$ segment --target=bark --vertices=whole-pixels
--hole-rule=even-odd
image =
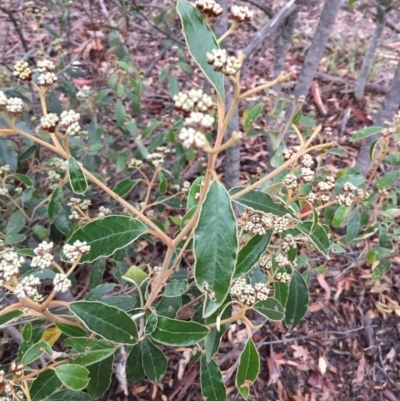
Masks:
[[[399,60],[397,67],[390,89],[381,108],[376,116],[374,123],[375,126],[383,126],[385,121],[391,121],[394,115],[398,109],[400,104],[400,62]],[[370,160],[369,151],[371,144],[379,137],[379,133],[366,139],[359,153],[357,160],[357,165],[361,168],[361,172],[365,175],[367,172],[371,162]]]
[[[303,95],[307,95],[321,59],[330,35],[332,31],[336,18],[341,6],[341,1],[337,0],[326,0],[324,5],[318,25],[311,45],[307,52],[307,54],[294,91],[294,94],[296,98]]]
[[[374,56],[376,52],[378,45],[386,24],[386,14],[382,21],[378,21],[375,29],[369,46],[363,60],[359,75],[357,79],[354,95],[355,95],[356,100],[360,101],[363,98],[368,76],[368,73],[372,64]]]

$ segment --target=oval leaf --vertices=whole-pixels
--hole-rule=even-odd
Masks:
[[[88,187],[86,178],[79,164],[73,157],[68,157],[68,169],[69,181],[72,189],[74,193],[78,194],[82,194],[86,192]]]
[[[333,219],[332,224],[333,227],[337,228],[344,222],[347,217],[350,210],[350,207],[342,205],[338,207],[338,208],[335,212]]]
[[[179,0],[177,6],[177,10],[182,22],[183,29],[182,29],[190,53],[192,57],[209,81],[214,87],[221,98],[224,99],[224,77],[222,73],[215,71],[213,67],[207,62],[206,54],[214,49],[218,49],[219,46],[215,37],[212,31],[201,15],[191,3],[185,0]]]
[[[290,331],[296,327],[307,311],[309,298],[308,289],[307,285],[304,280],[303,276],[297,271],[293,269],[292,274],[289,286],[289,293],[287,302],[286,306],[285,323],[289,330]]]
[[[103,397],[103,396],[110,386],[111,382],[111,378],[113,371],[114,355],[112,355],[107,358],[95,364],[88,366],[87,368],[89,372],[90,378],[89,384],[88,384],[86,389],[90,396],[94,399],[98,399]]]
[[[248,398],[250,391],[249,387],[254,383],[258,376],[260,368],[260,360],[258,352],[252,340],[253,339],[249,339],[242,354],[241,354],[238,368],[236,378],[236,384],[239,391],[244,399]]]
[[[267,299],[256,303],[253,307],[255,310],[270,320],[275,321],[280,321],[284,319],[285,315],[284,308],[276,299],[272,298]]]
[[[112,255],[116,250],[126,247],[140,236],[146,232],[146,226],[138,220],[123,216],[107,216],[103,218],[95,220],[76,230],[70,237],[66,243],[71,244],[78,240],[85,241],[91,248],[89,253],[81,257],[80,262],[92,262],[100,257]]]
[[[143,365],[144,371],[150,381],[157,383],[161,383],[167,368],[167,360],[162,351],[157,347],[148,339],[144,339],[141,343],[142,349],[143,361]]]
[[[89,381],[89,375],[88,377],[89,371],[85,367],[77,365],[66,364],[55,367],[55,371],[57,376],[64,385],[69,388],[73,390],[80,390],[84,389],[87,385]]]
[[[29,390],[30,391],[31,401],[39,401],[47,399],[50,395],[60,388],[62,384],[53,370],[48,370],[39,374],[34,381],[31,386]]]
[[[354,141],[358,141],[366,138],[376,134],[382,131],[382,127],[374,126],[370,126],[372,127],[367,127],[355,133],[351,138]]]
[[[226,401],[226,389],[222,375],[222,374],[217,364],[214,360],[207,361],[206,355],[202,353],[201,362],[201,369],[200,376],[201,388],[202,394],[205,400],[212,401]]]
[[[49,401],[91,401],[92,399],[87,393],[71,390],[65,390],[54,393],[46,400]]]
[[[206,300],[203,311],[204,317],[210,316],[213,313],[222,305],[230,289],[231,280],[234,272],[238,244],[236,220],[227,191],[221,183],[214,181],[210,187],[202,207],[198,223],[194,235],[194,252],[196,260],[194,270],[194,274],[196,281],[198,287],[207,292]]]
[[[152,334],[152,338],[156,341],[163,344],[174,346],[187,346],[196,344],[204,338],[210,330],[207,327],[195,322],[181,321],[159,316],[156,330]]]
[[[88,329],[108,340],[112,342],[123,344],[135,344],[138,338],[138,334],[136,325],[127,313],[112,306],[106,305],[100,302],[94,302],[78,301],[70,303],[69,307],[74,314],[79,317]]]
[[[123,197],[129,194],[137,184],[141,181],[140,179],[132,180],[128,178],[126,178],[118,183],[114,188],[113,191],[118,195],[122,197]]]
[[[48,217],[51,223],[54,223],[62,209],[63,194],[63,190],[61,186],[57,185],[51,197],[48,207]]]
[[[131,350],[126,362],[126,377],[128,381],[135,382],[140,381],[144,376],[145,374],[143,366],[143,358],[142,347],[140,343],[134,345]]]

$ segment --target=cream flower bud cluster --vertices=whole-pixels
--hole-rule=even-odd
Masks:
[[[7,188],[3,187],[4,188],[0,188],[0,195],[5,195],[9,192]]]
[[[49,60],[43,59],[45,60],[39,60],[37,63],[37,71],[41,73],[52,72],[55,70],[55,66],[53,62]]]
[[[247,7],[236,6],[236,5],[231,7],[230,14],[231,18],[235,21],[239,23],[241,23],[245,21],[251,21],[253,18],[253,12],[249,10],[250,9],[246,6]]]
[[[357,197],[361,200],[363,200],[367,199],[370,195],[371,194],[367,191],[365,191],[361,189],[357,189]]]
[[[301,169],[301,173],[300,175],[302,179],[306,182],[310,182],[314,179],[315,173],[314,171],[307,167],[302,167]]]
[[[189,117],[185,119],[185,124],[189,126],[190,127],[198,129],[210,130],[211,129],[213,125],[215,120],[212,116],[205,114],[201,112],[191,112]]]
[[[280,267],[283,267],[289,265],[289,260],[286,258],[287,257],[281,254],[277,254],[279,255],[276,255],[275,260],[276,264]]]
[[[241,64],[238,58],[232,57],[228,57],[225,49],[213,49],[212,51],[206,54],[207,60],[208,63],[213,66],[216,71],[219,71],[228,76],[233,75],[241,68]]]
[[[60,158],[55,157],[50,161],[49,166],[54,167],[62,171],[67,171],[68,169],[68,162],[69,161],[60,159]]]
[[[98,216],[100,217],[104,217],[111,214],[112,213],[111,209],[108,208],[103,206],[100,206]]]
[[[43,241],[36,249],[35,247],[34,252],[36,256],[32,258],[31,267],[35,267],[41,270],[48,268],[52,265],[52,261],[55,259],[51,253],[53,250],[54,245],[53,242],[49,242]]]
[[[147,156],[147,161],[151,163],[154,167],[159,167],[163,162],[164,164],[164,154],[159,152],[155,152],[150,154]]]
[[[221,6],[213,0],[197,0],[195,3],[195,7],[206,17],[212,18],[216,18],[220,16],[223,12],[223,10]]]
[[[17,362],[12,362],[10,366],[9,372],[18,377],[22,376],[23,372],[24,366],[23,364],[17,364]]]
[[[264,283],[257,283],[254,287],[250,284],[247,283],[246,279],[242,277],[234,281],[231,287],[230,292],[231,296],[237,299],[244,304],[250,306],[254,304],[255,302],[265,300],[268,298],[269,290]]]
[[[61,113],[60,120],[60,125],[63,129],[64,130],[66,135],[72,136],[76,135],[80,132],[81,128],[79,124],[80,114],[73,111],[74,110],[70,110],[68,111],[64,111]]]
[[[352,193],[350,193],[346,195],[342,194],[340,194],[336,196],[336,199],[339,204],[339,205],[346,206],[350,206],[354,203],[355,197]]]
[[[184,181],[183,185],[182,186],[182,192],[188,192],[190,188],[190,184],[191,185],[189,181]]]
[[[346,192],[350,192],[357,191],[357,187],[353,184],[349,182],[346,182],[343,186],[343,191]]]
[[[180,130],[179,135],[179,140],[181,141],[184,148],[188,149],[194,146],[201,149],[205,146],[206,142],[206,138],[204,134],[202,132],[198,131],[191,127],[187,128],[184,127]]]
[[[6,175],[10,170],[10,166],[8,165],[2,165],[4,166],[0,166],[0,176]]]
[[[272,268],[273,264],[272,258],[267,254],[263,254],[259,259],[258,263],[260,267],[265,268],[263,269],[269,270]]]
[[[333,176],[329,176],[327,177],[325,182],[322,181],[317,183],[317,190],[320,192],[327,192],[332,191],[335,187],[335,179]]]
[[[90,252],[90,245],[88,245],[86,241],[80,242],[82,241],[77,240],[71,245],[66,243],[63,247],[63,253],[66,258],[71,262],[77,261],[80,257],[82,255],[86,254]]]
[[[389,197],[390,194],[388,190],[378,190],[378,194],[383,197]]]
[[[46,72],[41,74],[40,74],[37,79],[37,84],[40,86],[44,87],[48,87],[54,85],[57,81],[58,79],[54,72]]]
[[[143,161],[142,161],[134,158],[132,159],[131,159],[128,165],[128,168],[139,168],[143,165]]]
[[[291,278],[291,275],[285,272],[282,273],[280,272],[276,274],[275,279],[280,282],[285,283],[289,282]]]
[[[283,242],[281,243],[281,247],[284,252],[287,252],[292,249],[297,249],[297,245],[295,240],[293,236],[290,233],[283,238]]]
[[[295,154],[300,150],[300,148],[299,146],[295,146],[295,147],[288,149],[284,149],[282,153],[283,157],[285,160],[289,160]]]
[[[55,132],[56,127],[59,122],[59,118],[56,114],[52,113],[50,113],[45,116],[42,116],[41,119],[41,128],[46,131],[53,132]]]
[[[209,95],[203,93],[202,89],[191,89],[188,93],[180,92],[173,97],[175,104],[175,108],[177,111],[181,111],[185,114],[195,111],[206,112],[207,110],[211,110],[214,106],[212,99]]]
[[[14,97],[13,98],[9,98],[6,105],[6,111],[15,116],[19,116],[22,115],[23,109],[23,103],[22,99]]]
[[[306,167],[310,168],[314,163],[314,161],[311,155],[307,154],[305,154],[301,159],[301,164],[305,167]]]
[[[8,251],[1,256],[0,267],[0,285],[2,286],[5,282],[9,282],[13,276],[19,275],[19,269],[24,265],[25,261],[23,257],[19,257],[17,253],[10,251]]]
[[[56,292],[67,292],[71,287],[71,281],[67,278],[68,277],[64,274],[57,273],[54,278],[53,280],[54,290]]]
[[[274,222],[274,216],[271,214],[267,214],[259,212],[254,211],[249,209],[242,214],[243,226],[243,230],[253,235],[266,235],[267,231],[273,228]]]
[[[14,65],[14,68],[13,75],[17,78],[23,81],[31,81],[33,73],[29,67],[29,65],[26,61],[20,60]]]
[[[288,174],[285,178],[285,180],[284,181],[286,186],[290,189],[296,189],[298,186],[298,181],[296,176],[292,174]]]
[[[30,275],[23,278],[16,287],[15,290],[15,295],[20,299],[26,298],[27,297],[31,298],[38,294],[37,287],[40,283],[40,279],[39,278],[34,276],[35,275]]]

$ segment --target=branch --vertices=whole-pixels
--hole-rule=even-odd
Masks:
[[[253,5],[261,10],[271,19],[273,19],[275,14],[273,10],[269,6],[260,4],[260,2],[255,0],[240,0],[242,1]]]

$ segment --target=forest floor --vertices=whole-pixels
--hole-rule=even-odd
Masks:
[[[310,286],[310,307],[306,316],[295,330],[289,334],[283,324],[270,322],[263,326],[253,337],[261,354],[261,374],[254,386],[250,399],[261,401],[329,401],[355,401],[400,400],[400,260],[394,262],[390,270],[380,282],[371,282],[371,268],[362,256],[371,242],[366,242],[341,254],[333,254],[329,260],[318,255],[309,255],[315,266],[324,266],[324,274],[312,274]],[[71,7],[71,17],[64,28],[60,22],[61,10],[50,7],[47,1],[35,0],[35,6],[45,5],[50,8],[45,24],[64,36],[65,58],[73,57],[83,65],[88,75],[72,80],[77,87],[104,88],[106,74],[115,53],[109,46],[110,26],[118,26],[137,68],[142,72],[146,89],[142,101],[142,111],[134,118],[144,120],[168,113],[173,109],[167,79],[159,84],[159,75],[167,66],[178,79],[181,90],[202,85],[202,78],[197,70],[194,76],[182,72],[180,65],[182,57],[179,43],[170,39],[183,40],[179,32],[179,19],[171,12],[174,1],[149,1],[149,7],[143,8],[143,15],[131,14],[129,33],[124,28],[118,0],[84,1]],[[375,25],[373,13],[342,9],[312,88],[303,110],[304,114],[333,129],[333,137],[349,155],[343,160],[333,156],[325,162],[329,171],[336,172],[347,166],[354,166],[358,148],[349,140],[350,133],[372,123],[374,114],[380,106],[391,81],[400,51],[400,15],[398,11],[391,14],[391,26],[386,28],[373,66],[369,83],[375,85],[374,90],[368,89],[362,103],[355,103],[352,92],[362,58]],[[163,385],[156,386],[144,380],[129,387],[129,395],[125,396],[115,378],[106,400],[200,400],[198,364],[187,364],[183,349],[167,351],[170,366]],[[319,1],[301,11],[286,61],[286,69],[299,71],[318,20],[320,9]],[[235,390],[234,369],[246,335],[244,327],[235,324],[224,337],[220,351],[216,357],[226,378],[230,400],[240,399]],[[251,87],[258,81],[267,81],[272,77],[273,41],[269,40],[245,63],[242,86]],[[0,11],[0,31],[4,33],[0,42],[0,63],[8,68],[25,52],[17,33],[8,16]],[[268,156],[263,135],[251,138],[241,149],[242,178],[255,173],[258,166],[266,169]],[[32,57],[38,49],[48,52],[52,38],[50,29],[41,29],[35,34],[35,19],[27,19],[21,32]],[[242,49],[267,19],[259,10],[254,21],[243,30],[235,32],[228,42],[228,49]],[[168,25],[153,23],[153,17],[166,9]],[[2,7],[16,11],[14,0],[3,0]],[[267,120],[261,118],[257,123],[264,132],[268,131]],[[288,95],[295,82],[295,77],[283,90]],[[223,181],[224,161],[222,157],[219,168]],[[344,115],[350,116],[343,126]],[[18,11],[13,16],[18,20]]]

